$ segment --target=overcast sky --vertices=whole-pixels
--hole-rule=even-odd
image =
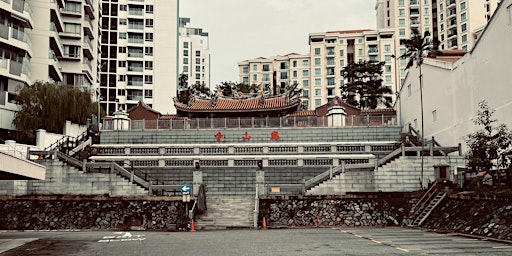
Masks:
[[[376,29],[375,6],[376,0],[180,0],[180,17],[191,17],[190,27],[202,28],[209,33],[211,61],[211,79],[212,89],[221,82],[226,81],[238,82],[238,62],[253,58],[287,54],[293,52],[304,54],[309,53],[308,33],[355,29]]]

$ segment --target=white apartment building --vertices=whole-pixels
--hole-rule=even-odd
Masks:
[[[179,74],[184,74],[188,75],[188,84],[193,85],[197,84],[202,85],[204,84],[207,88],[210,88],[210,64],[209,41],[208,32],[203,31],[201,28],[194,28],[189,26],[190,18],[180,18],[179,23],[179,44],[180,48],[179,55]],[[187,88],[179,88],[183,90]]]
[[[14,99],[18,88],[31,85],[34,81],[48,81],[63,85],[84,87],[89,89],[93,92],[98,83],[97,69],[98,41],[100,34],[98,28],[98,24],[100,20],[100,9],[99,0],[59,0],[37,1],[15,0],[1,0],[0,6],[0,132],[16,129],[12,126],[12,121],[19,108]]]
[[[177,95],[178,59],[178,20],[179,0],[102,0],[102,25],[100,73],[100,102],[107,114],[111,114],[121,108],[125,110],[132,108],[141,100],[156,110],[162,113],[175,113],[173,98]]]
[[[334,31],[323,33],[310,33],[309,38],[311,61],[311,70],[310,75],[311,85],[309,94],[310,104],[310,108],[313,109],[330,101],[337,96],[341,96],[342,88],[346,81],[341,70],[351,62],[374,61],[385,62],[382,78],[383,82],[382,85],[387,87],[394,92],[396,91],[395,84],[396,77],[395,72],[395,60],[393,57],[395,47],[394,30],[390,29],[382,29],[378,31],[372,30],[356,30]],[[394,97],[394,94],[389,96]]]
[[[260,85],[272,94],[277,94],[289,85],[297,83],[302,92],[302,100],[304,109],[314,109],[332,100],[337,96],[341,96],[342,88],[346,82],[341,71],[349,62],[370,61],[381,61],[385,62],[383,74],[383,85],[394,91],[395,80],[393,52],[395,42],[393,37],[394,31],[384,29],[379,32],[372,30],[358,30],[336,31],[321,33],[313,33],[309,35],[310,54],[304,55],[293,53],[282,56],[275,56],[267,58],[262,57],[238,63],[239,69],[239,78],[242,83],[252,85]]]
[[[475,44],[479,34],[488,21],[499,4],[500,0],[437,0],[437,7],[438,33],[438,39],[440,43],[439,49],[461,49],[467,51],[471,49]]]
[[[284,91],[288,86],[297,83],[298,87],[303,89],[303,97],[302,101],[305,108],[309,108],[309,96],[308,96],[310,84],[310,55],[302,55],[295,53],[291,53],[281,56],[274,56],[266,58],[260,57],[255,59],[247,60],[238,63],[239,69],[239,81],[244,84],[251,85],[258,85],[261,90],[266,91],[271,95],[276,95]]]
[[[435,59],[427,58],[422,66],[423,78],[424,125],[426,138],[433,136],[443,145],[455,145],[461,142],[465,150],[464,136],[482,128],[474,125],[472,120],[476,116],[479,101],[486,100],[491,108],[496,110],[494,117],[498,122],[494,124],[504,123],[512,129],[512,73],[509,65],[512,54],[512,6],[512,0],[504,0],[496,10],[471,51],[463,56],[455,59],[447,56],[441,56]],[[414,66],[406,77],[401,99],[402,105],[402,118],[405,124],[410,123],[418,129],[421,125],[419,78],[418,69]]]

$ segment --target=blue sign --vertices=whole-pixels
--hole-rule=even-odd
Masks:
[[[191,189],[189,185],[184,185],[182,186],[181,187],[181,192],[185,194],[189,194]]]

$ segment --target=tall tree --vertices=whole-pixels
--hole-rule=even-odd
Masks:
[[[66,120],[83,125],[87,124],[87,119],[97,112],[97,104],[92,101],[91,94],[88,90],[67,86],[58,86],[52,83],[38,81],[32,85],[21,89],[16,97],[16,101],[21,107],[14,118],[13,123],[17,130],[29,138],[34,138],[36,129],[44,129],[50,132],[61,133]]]
[[[425,56],[435,55],[440,53],[437,49],[437,42],[432,42],[429,38],[430,34],[427,30],[422,37],[417,29],[413,29],[413,36],[409,39],[405,39],[403,42],[406,48],[406,52],[398,58],[409,60],[408,61],[405,69],[408,69],[414,65],[415,62],[419,70],[420,101],[421,113],[421,136],[422,146],[423,148],[425,144],[424,137],[425,139],[424,128],[424,115],[423,92],[423,81],[422,66]],[[421,175],[420,181],[423,186],[424,160],[423,153],[424,153],[422,148],[421,156]]]
[[[474,124],[481,126],[483,128],[466,136],[465,140],[468,146],[468,150],[466,155],[468,162],[467,166],[475,170],[484,169],[489,170],[494,168],[502,169],[506,169],[510,168],[512,159],[512,132],[505,124],[493,125],[498,121],[493,118],[495,111],[494,109],[490,109],[486,101],[481,101],[479,104],[479,109],[477,112],[477,117],[473,120]]]
[[[385,63],[383,62],[367,61],[357,63],[351,62],[341,70],[342,74],[348,81],[345,85],[341,87],[342,93],[342,98],[349,104],[363,108],[374,109],[382,105],[388,107],[392,107],[392,99],[390,95],[393,92],[388,88],[382,85],[382,81],[381,77],[382,73],[382,68]]]

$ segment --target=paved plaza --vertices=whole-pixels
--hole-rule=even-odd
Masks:
[[[228,230],[193,232],[139,232],[53,231],[38,232],[34,231],[21,232],[5,231],[0,232],[0,256],[23,255],[135,255],[295,255],[451,255],[512,255],[512,244],[500,243],[483,239],[463,237],[453,234],[440,234],[411,229],[397,228],[368,229],[346,228],[314,228],[309,229],[247,230]]]

